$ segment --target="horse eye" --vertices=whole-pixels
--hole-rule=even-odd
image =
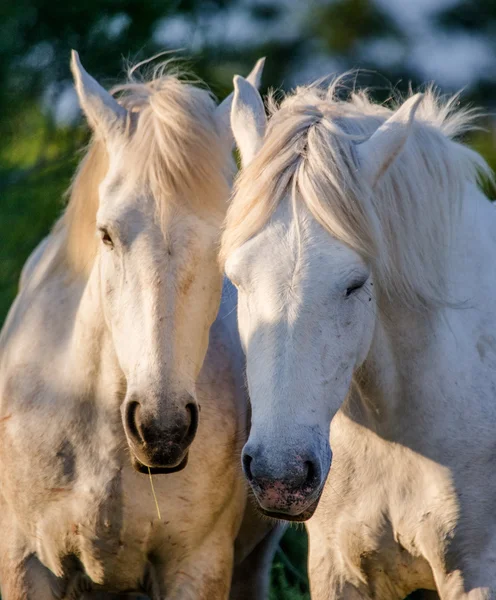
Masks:
[[[114,246],[112,239],[107,229],[105,228],[101,228],[100,230],[102,242],[106,245],[110,247]]]
[[[363,287],[365,283],[365,281],[361,281],[363,282],[358,282],[353,284],[346,289],[346,297],[348,297]]]

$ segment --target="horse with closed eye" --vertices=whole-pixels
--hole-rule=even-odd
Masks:
[[[227,274],[238,287],[238,321],[247,361],[247,379],[252,408],[252,428],[243,452],[243,468],[263,513],[283,520],[306,521],[310,540],[309,573],[313,600],[401,600],[415,589],[433,590],[443,600],[486,600],[496,598],[496,476],[494,467],[496,416],[496,212],[478,185],[479,174],[493,178],[482,157],[454,138],[470,130],[475,113],[458,107],[457,97],[444,102],[431,90],[412,96],[391,109],[374,103],[364,92],[341,99],[339,79],[328,87],[316,85],[296,89],[278,105],[270,100],[268,123],[260,95],[250,83],[237,77],[231,124],[244,162],[228,214],[222,252]]]

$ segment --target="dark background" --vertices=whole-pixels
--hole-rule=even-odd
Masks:
[[[358,67],[365,70],[357,81],[370,86],[378,100],[386,100],[393,88],[405,92],[410,82],[416,87],[433,80],[448,94],[463,88],[461,102],[480,105],[490,113],[482,122],[485,129],[471,135],[468,141],[496,168],[496,139],[494,118],[489,115],[496,107],[496,0],[326,0],[316,1],[278,0],[176,0],[3,0],[0,4],[0,324],[15,294],[20,270],[29,253],[50,228],[63,206],[63,196],[89,134],[81,121],[69,71],[70,48],[77,49],[87,70],[108,87],[124,78],[125,66],[164,50],[180,50],[188,66],[207,83],[220,99],[231,90],[233,73],[247,74],[257,57],[267,55],[263,86],[289,88],[325,75]],[[282,542],[273,569],[272,599],[301,600],[309,597],[305,571],[306,541],[303,528],[291,529]]]

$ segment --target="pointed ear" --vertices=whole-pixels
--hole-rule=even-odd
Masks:
[[[423,94],[416,94],[410,98],[384,123],[378,128],[368,140],[357,146],[357,150],[360,168],[373,188],[402,150],[410,133],[416,112],[423,98]]]
[[[261,146],[265,132],[266,124],[266,118],[265,111],[262,99],[259,93],[250,82],[239,76],[234,76],[234,97],[231,112],[231,126],[237,146],[240,152],[243,167],[246,167],[251,161]]]
[[[231,128],[231,109],[234,97],[234,91],[219,104],[216,110],[216,115],[221,133],[221,135],[227,145],[232,148],[234,144],[234,140]],[[263,70],[265,62],[265,56],[264,58],[259,59],[246,79],[257,89],[260,87]]]
[[[96,80],[87,73],[80,62],[78,53],[73,49],[71,59],[71,70],[73,74],[76,89],[81,107],[90,125],[93,129],[101,132],[106,136],[112,132],[120,130],[124,132],[126,121],[127,111],[115,100],[111,94],[98,84]]]

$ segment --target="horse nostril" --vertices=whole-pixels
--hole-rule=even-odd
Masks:
[[[126,425],[127,426],[129,435],[134,438],[141,443],[144,443],[144,439],[139,426],[138,421],[139,417],[140,405],[138,401],[132,401],[127,404],[125,413]]]
[[[196,403],[188,403],[186,406],[186,410],[189,414],[190,420],[189,426],[185,437],[193,438],[197,432],[199,419],[199,412],[198,407]]]
[[[243,468],[245,475],[249,482],[253,482],[253,475],[251,470],[251,466],[253,459],[249,454],[244,453],[243,456],[242,460]]]
[[[317,466],[311,461],[306,461],[305,463],[306,471],[306,475],[304,483],[305,485],[313,488],[320,478],[319,475],[319,470]]]

